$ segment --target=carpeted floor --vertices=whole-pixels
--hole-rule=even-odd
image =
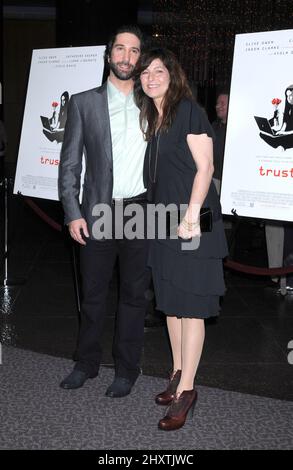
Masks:
[[[109,450],[138,449],[186,449],[291,449],[293,440],[293,403],[289,402],[201,386],[198,387],[199,396],[194,415],[182,429],[174,432],[159,431],[156,424],[162,416],[164,409],[155,405],[153,398],[155,394],[163,389],[166,383],[164,379],[141,375],[131,394],[123,399],[113,399],[103,396],[113,376],[112,369],[103,367],[98,378],[87,381],[82,389],[71,391],[60,389],[58,384],[71,366],[71,361],[64,359],[4,346],[2,350],[2,364],[0,368],[0,378],[1,428],[0,449],[105,449]]]
[[[153,396],[164,389],[166,374],[172,363],[165,327],[146,323],[142,367],[143,372],[129,397],[113,400],[103,395],[113,376],[112,342],[117,302],[117,280],[114,274],[109,293],[107,315],[103,337],[103,365],[99,378],[87,382],[81,390],[65,391],[59,388],[59,382],[71,371],[78,330],[78,316],[72,269],[72,245],[65,234],[52,229],[28,207],[23,199],[10,196],[10,211],[8,271],[10,280],[24,279],[23,284],[0,289],[0,343],[3,363],[0,367],[0,407],[1,423],[0,449],[110,449],[114,450],[157,449],[181,450],[214,449],[289,449],[293,447],[293,365],[289,358],[293,327],[293,296],[282,297],[277,292],[276,286],[270,287],[269,279],[243,275],[225,270],[227,292],[222,303],[222,311],[219,319],[206,322],[206,339],[203,354],[197,374],[199,397],[193,420],[177,432],[165,433],[158,430],[157,423],[165,411],[154,404]],[[248,264],[264,266],[266,262],[263,225],[243,223],[233,251],[237,261]],[[62,219],[57,203],[40,201],[41,208],[58,221]],[[0,223],[0,278],[3,273],[3,228]],[[149,313],[159,319],[159,312],[154,311],[152,303]],[[3,216],[3,208],[0,203],[0,221]]]

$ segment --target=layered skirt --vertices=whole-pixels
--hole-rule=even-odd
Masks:
[[[156,308],[167,315],[188,318],[206,318],[218,315],[220,310],[219,301],[225,292],[225,288],[223,272],[223,258],[227,256],[228,250],[222,220],[214,222],[212,232],[205,232],[201,234],[199,248],[191,250],[185,250],[186,242],[181,239],[151,240],[149,254],[148,263],[152,270],[156,301]]]

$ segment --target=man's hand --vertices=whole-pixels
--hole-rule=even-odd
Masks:
[[[86,243],[83,238],[82,233],[83,232],[84,237],[89,237],[88,229],[87,228],[87,224],[84,218],[81,218],[76,220],[72,221],[68,224],[70,234],[73,239],[82,245],[86,245]]]

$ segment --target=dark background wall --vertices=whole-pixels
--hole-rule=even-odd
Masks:
[[[8,137],[8,147],[6,157],[6,162],[15,162],[17,158],[21,129],[29,73],[31,57],[33,49],[56,47],[56,39],[55,2],[23,2],[5,0],[2,2],[3,20],[3,30],[2,28],[3,40],[1,50],[3,69],[3,108],[4,121]]]
[[[1,61],[3,73],[3,116],[8,136],[9,143],[6,158],[6,162],[15,162],[17,158],[21,129],[32,51],[34,49],[105,44],[113,30],[118,26],[124,23],[137,23],[137,14],[139,6],[139,2],[135,0],[130,0],[119,3],[111,1],[104,2],[89,0],[60,0],[56,1],[52,0],[23,1],[19,0],[5,0],[0,3],[3,16],[1,23],[1,32],[3,36],[1,51]]]
[[[56,42],[58,47],[95,45],[98,44],[103,44],[108,40],[109,34],[122,24],[136,24],[139,5],[139,1],[135,0],[130,0],[118,2],[108,1],[78,0],[70,1],[66,0],[56,1]]]
[[[5,46],[4,51],[4,74],[3,87],[4,109],[4,120],[8,136],[8,140],[7,161],[15,161],[18,150],[26,93],[32,50],[37,49],[55,47],[55,24],[54,20],[48,19],[39,20],[25,19],[21,20],[12,18],[5,20],[4,27]]]
[[[105,44],[113,31],[122,23],[138,23],[143,30],[157,42],[172,49],[178,56],[187,74],[198,101],[205,107],[211,120],[215,118],[215,100],[218,89],[229,87],[230,82],[235,34],[249,32],[282,29],[289,29],[293,27],[293,0],[128,0],[120,2],[112,0],[0,0],[0,21],[2,41],[0,78],[3,85],[3,113],[8,135],[9,143],[7,158],[9,162],[16,162],[32,49]]]

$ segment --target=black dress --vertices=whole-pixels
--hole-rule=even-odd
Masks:
[[[156,239],[150,241],[150,246],[148,263],[152,270],[157,308],[170,316],[193,318],[206,318],[217,315],[219,311],[219,297],[224,294],[225,288],[223,274],[222,258],[228,255],[226,240],[222,222],[220,202],[213,181],[211,184],[207,196],[202,207],[210,207],[213,211],[213,232],[202,232],[198,249],[190,251],[182,250],[182,239]],[[206,134],[212,138],[213,132],[206,116],[199,106],[190,100],[184,98],[178,105],[177,113],[171,128],[166,132],[162,132],[150,141],[147,149],[144,170],[145,183],[153,203],[162,203],[166,205],[172,203],[179,205],[189,203],[193,184],[197,169],[187,143],[187,134]],[[155,174],[156,183],[152,184]]]

